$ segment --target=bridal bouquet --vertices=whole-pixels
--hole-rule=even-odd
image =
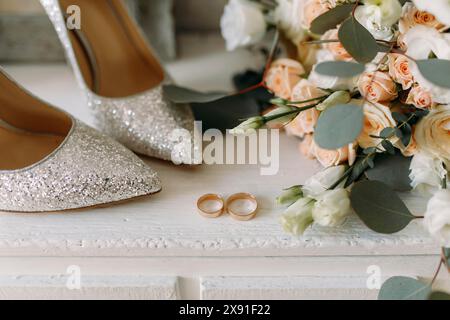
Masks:
[[[230,50],[260,42],[271,29],[275,30],[275,48],[281,38],[288,52],[285,58],[274,60],[272,51],[261,85],[277,96],[270,102],[275,106],[270,112],[247,120],[232,131],[236,134],[247,133],[264,126],[284,127],[288,134],[299,138],[299,150],[303,156],[319,161],[325,170],[310,178],[304,185],[288,188],[276,201],[288,207],[282,219],[284,230],[294,234],[302,234],[313,224],[329,227],[340,226],[349,214],[355,212],[368,228],[380,233],[392,234],[402,230],[413,220],[423,219],[426,227],[442,246],[441,265],[450,266],[450,210],[450,191],[447,187],[449,178],[450,154],[450,0],[254,0],[231,0],[226,7],[221,23],[223,35]],[[396,192],[413,191],[427,194],[431,197],[425,215],[420,217],[413,215]],[[404,287],[410,285],[412,297],[449,297],[439,293],[430,294],[431,286],[423,286],[417,295],[417,280],[400,278],[388,280]],[[380,296],[392,294],[384,292]]]

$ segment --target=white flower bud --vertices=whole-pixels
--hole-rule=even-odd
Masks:
[[[284,191],[276,200],[277,204],[280,205],[290,205],[294,203],[300,199],[303,195],[302,187],[300,186],[295,186],[285,190]]]
[[[319,111],[323,111],[332,106],[338,105],[340,104],[344,104],[348,103],[351,99],[351,94],[347,91],[337,91],[332,94],[324,101],[316,107]]]
[[[265,121],[264,117],[259,116],[257,117],[253,117],[240,124],[239,126],[231,130],[230,129],[230,134],[235,135],[246,135],[254,133],[256,129],[258,129],[264,126],[265,125]]]
[[[308,198],[301,198],[287,209],[283,215],[281,219],[282,225],[286,233],[290,233],[296,235],[302,235],[309,226],[313,224],[312,210],[314,206],[315,200]]]
[[[317,201],[313,209],[313,216],[314,222],[322,226],[327,227],[335,227],[341,225],[344,221],[347,216],[352,212],[350,200],[348,191],[344,189],[337,189],[323,192],[320,196],[317,197]]]
[[[450,247],[450,190],[446,189],[437,192],[429,202],[427,207],[427,211],[425,215],[424,223],[426,227],[432,236],[437,239],[442,247]]]

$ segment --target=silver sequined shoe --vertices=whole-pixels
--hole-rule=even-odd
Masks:
[[[172,82],[169,77],[153,53],[139,28],[130,16],[121,0],[40,0],[52,22],[58,34],[81,87],[87,97],[89,105],[94,112],[98,128],[137,153],[179,163],[192,164],[191,157],[193,149],[189,140],[180,137],[193,136],[194,128],[194,119],[189,106],[172,104],[163,96],[163,85]]]
[[[17,84],[0,67],[0,211],[25,212],[42,212],[61,211],[109,204],[155,193],[162,189],[158,175],[133,153],[114,140],[83,124],[64,112],[38,99]]]

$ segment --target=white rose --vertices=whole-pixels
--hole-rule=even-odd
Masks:
[[[303,187],[303,192],[305,196],[313,198],[317,198],[326,191],[341,178],[342,178],[346,171],[346,167],[342,165],[340,166],[330,167],[320,172],[308,179],[305,183]],[[340,185],[342,185],[346,182],[344,182]]]
[[[413,0],[414,3],[419,10],[426,11],[436,16],[439,21],[447,25],[450,25],[450,0]]]
[[[290,39],[295,43],[302,41],[307,35],[307,30],[301,26],[300,17],[297,13],[296,9],[300,4],[301,0],[277,0],[278,4],[274,14],[275,16],[275,20],[279,27],[285,32],[286,36]]]
[[[351,205],[348,191],[344,189],[337,189],[323,192],[320,196],[317,197],[317,201],[314,206],[313,211],[313,216],[314,222],[322,226],[327,227],[336,227],[342,224],[347,216],[351,213]]]
[[[281,217],[281,221],[284,231],[295,235],[302,235],[307,228],[313,223],[312,210],[314,206],[315,201],[310,198],[302,198],[296,202],[289,207]]]
[[[427,211],[425,215],[424,223],[426,227],[432,236],[439,242],[441,246],[446,247],[450,247],[450,190],[445,189],[437,192],[429,202],[427,207]]]
[[[418,152],[412,159],[410,166],[410,173],[411,185],[415,190],[427,195],[434,193],[441,188],[442,181],[447,174],[447,172],[442,161],[424,152]]]
[[[248,0],[230,0],[221,19],[221,24],[222,34],[226,41],[228,51],[232,51],[239,47],[251,45],[257,43],[263,39],[266,33],[267,25],[263,12],[259,5]]]
[[[357,87],[357,83],[358,77],[349,78],[335,77],[322,75],[315,72],[315,65],[308,79],[310,81],[318,87],[324,89],[338,90],[342,90],[353,91]],[[325,61],[334,61],[335,59],[332,53],[326,49],[322,49],[317,52],[317,64]]]
[[[376,39],[383,40],[390,40],[394,34],[392,28],[393,25],[399,21],[402,13],[402,7],[398,0],[365,0],[364,5],[357,8],[355,12],[355,16],[359,23],[369,30]]]
[[[432,52],[440,59],[450,60],[450,34],[441,33],[435,29],[423,26],[417,26],[410,29],[404,36],[403,41],[408,49],[407,51],[407,55],[415,59],[427,59]],[[430,93],[434,102],[442,104],[450,104],[450,89],[436,86],[426,79],[420,72],[416,64],[411,62],[411,73],[419,86]]]

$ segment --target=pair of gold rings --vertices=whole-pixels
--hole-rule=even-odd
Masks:
[[[256,198],[252,195],[248,193],[237,193],[229,197],[225,203],[224,198],[216,194],[206,194],[199,198],[197,202],[197,207],[201,216],[208,218],[219,218],[226,210],[230,215],[233,218],[240,221],[247,221],[252,220],[256,216],[258,205]]]

